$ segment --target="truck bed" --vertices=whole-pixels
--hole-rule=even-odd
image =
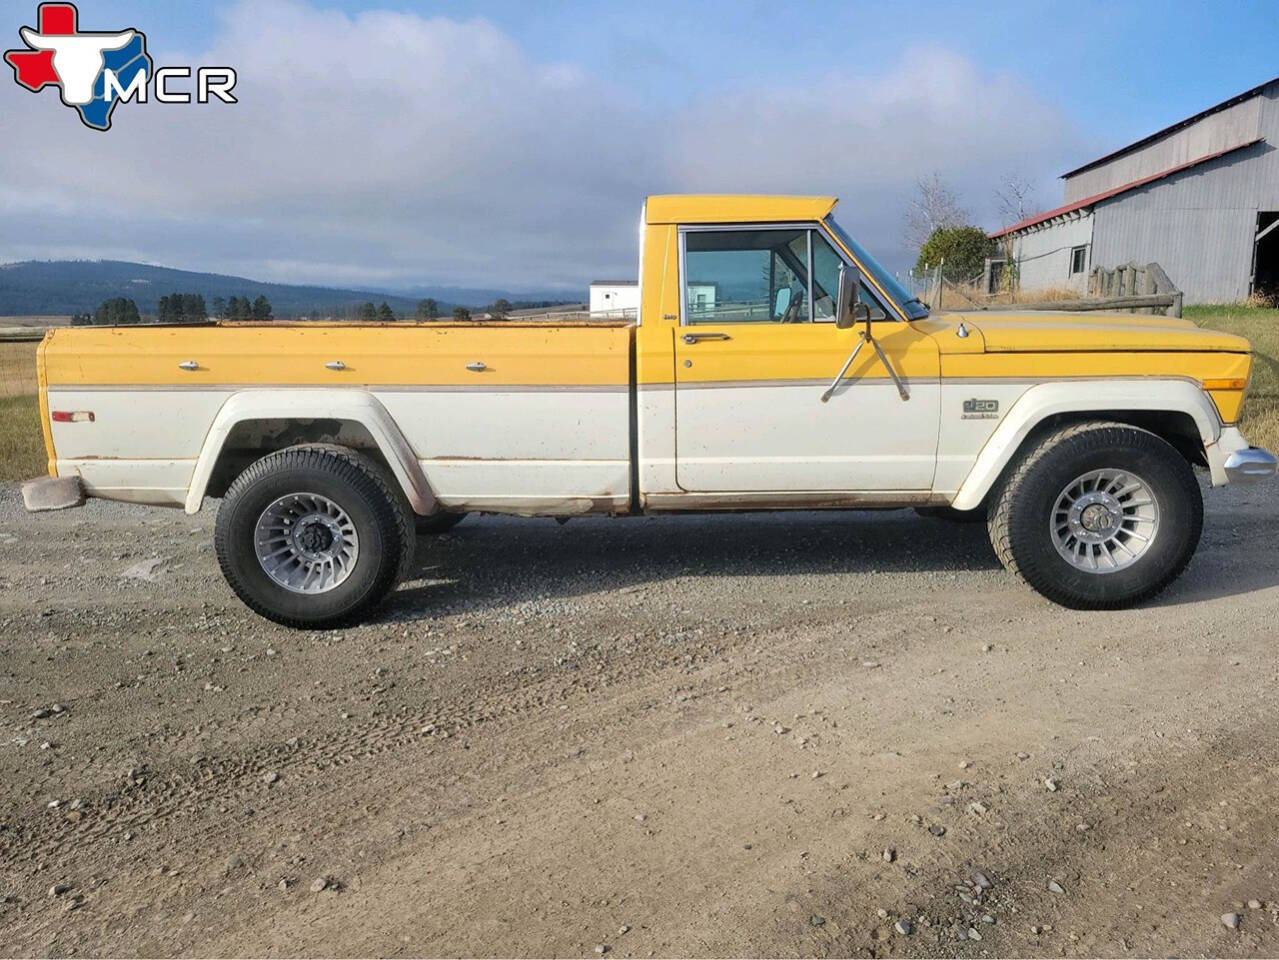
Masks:
[[[288,408],[318,420],[343,420],[343,410],[357,397],[383,408],[418,460],[439,502],[451,508],[534,512],[569,500],[586,510],[618,510],[629,501],[631,323],[488,323],[396,324],[242,324],[167,327],[63,328],[51,332],[40,348],[39,365],[49,410],[94,415],[52,425],[48,441],[57,474],[81,476],[89,492],[148,503],[182,504],[206,440],[228,402],[261,404],[263,431]]]

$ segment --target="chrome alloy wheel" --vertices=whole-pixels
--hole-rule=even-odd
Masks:
[[[353,522],[341,506],[324,496],[310,493],[298,493],[279,498],[268,506],[258,519],[255,530],[256,556],[263,569],[274,582],[292,592],[304,594],[321,594],[336,588],[351,575],[359,556],[359,539]]]
[[[1116,469],[1099,469],[1079,476],[1063,489],[1056,500],[1049,520],[1052,539],[1058,553],[1073,566],[1085,572],[1103,574],[1116,572],[1131,566],[1148,551],[1158,532],[1160,521],[1159,504],[1148,483],[1130,472]]]

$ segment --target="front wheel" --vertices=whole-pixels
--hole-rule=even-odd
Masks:
[[[1074,609],[1113,609],[1138,604],[1158,594],[1185,569],[1199,541],[1203,519],[1202,494],[1189,464],[1176,449],[1151,432],[1118,423],[1094,422],[1067,426],[1046,436],[1011,469],[992,502],[987,525],[991,541],[1004,566],[1049,599]]]
[[[229,585],[246,605],[268,619],[291,627],[320,628],[351,622],[380,602],[395,586],[411,559],[414,541],[410,511],[376,464],[356,452],[332,446],[303,446],[282,450],[256,461],[232,484],[219,510],[215,530],[215,545],[221,568]]]

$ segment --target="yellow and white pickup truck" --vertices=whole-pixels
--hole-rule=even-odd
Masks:
[[[42,415],[51,475],[77,477],[91,496],[200,510],[206,497],[220,497],[215,546],[228,583],[251,608],[278,622],[305,628],[359,618],[393,589],[412,556],[415,528],[441,530],[471,511],[568,518],[585,514],[907,507],[986,521],[995,550],[1007,568],[1057,603],[1078,608],[1112,608],[1141,602],[1164,588],[1186,567],[1201,535],[1202,499],[1192,464],[1206,468],[1214,485],[1272,477],[1276,457],[1247,443],[1237,427],[1252,364],[1249,342],[1171,317],[980,312],[933,315],[836,224],[832,197],[654,196],[643,207],[639,270],[642,302],[635,322],[352,324],[292,323],[61,329],[49,333],[38,354]]]

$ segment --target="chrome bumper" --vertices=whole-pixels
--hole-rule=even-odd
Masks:
[[[1226,459],[1224,465],[1225,472],[1230,483],[1252,483],[1273,478],[1279,470],[1279,460],[1269,451],[1256,447],[1249,447],[1234,451]]]

